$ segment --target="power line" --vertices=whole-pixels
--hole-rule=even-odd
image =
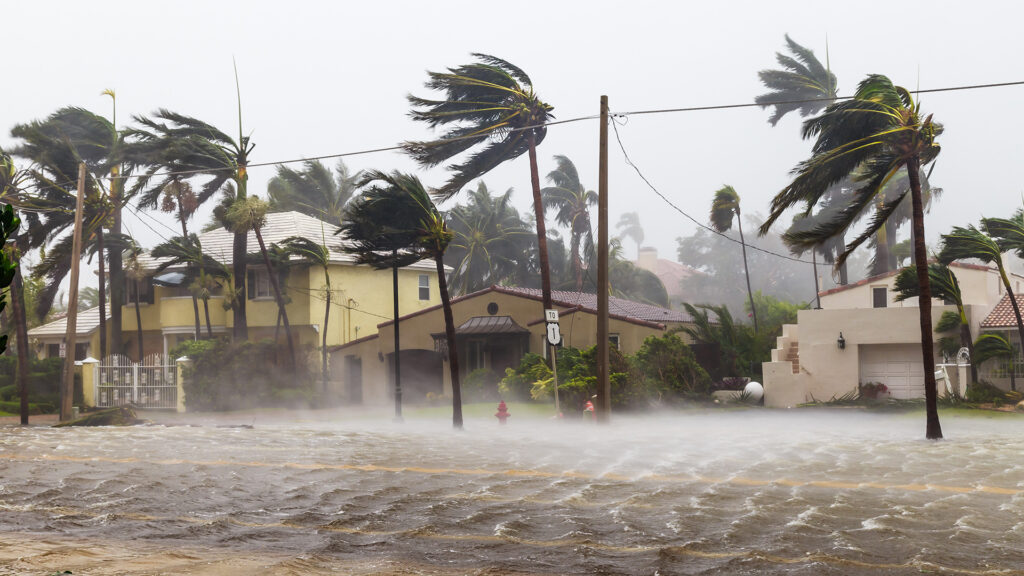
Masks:
[[[618,130],[618,122],[615,121],[615,114],[613,114],[612,123],[616,138],[624,157],[626,163],[634,169],[638,175],[657,196],[662,199],[665,203],[700,227],[710,232],[730,241],[773,256],[796,262],[808,264],[813,264],[813,262],[796,258],[752,245],[730,237],[702,223],[687,213],[674,203],[655,187],[639,168],[631,159],[625,148]]]

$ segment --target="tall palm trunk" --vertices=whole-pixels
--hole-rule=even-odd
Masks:
[[[887,232],[888,225],[883,224],[875,235],[876,249],[874,261],[874,266],[870,272],[871,276],[883,274],[889,270],[888,266],[890,259],[890,253],[891,247],[888,243],[889,236]]]
[[[211,339],[213,338],[209,309],[209,298],[204,298],[203,301],[204,311],[208,338]]]
[[[812,265],[814,277],[815,291],[815,299],[816,303],[815,308],[820,310],[820,289],[818,277],[818,273],[816,259],[816,251],[812,249]]]
[[[895,251],[896,241],[896,228],[895,223],[887,223],[885,230],[886,245],[888,248],[886,270],[887,272],[898,269],[897,255]]]
[[[926,404],[926,439],[939,439],[943,437],[937,411],[937,387],[935,377],[934,346],[933,341],[931,311],[932,307],[930,286],[924,237],[923,204],[919,174],[919,158],[915,156],[906,162],[912,197],[912,223],[915,239],[914,250],[916,254],[916,268],[919,286],[919,306],[921,337],[922,357],[924,371]]]
[[[22,279],[20,260],[22,249],[26,243],[22,235],[16,243],[16,247],[12,252],[17,265],[14,278],[11,286],[11,295],[12,313],[16,334],[17,367],[16,381],[20,402],[19,412],[21,425],[28,425],[29,421],[28,386],[28,374],[30,370],[28,353],[27,320],[24,298],[24,287]]]
[[[235,341],[244,341],[248,339],[246,308],[247,295],[246,290],[247,285],[246,270],[247,244],[247,231],[234,233],[233,242],[233,277],[234,285],[239,293],[233,307],[233,337]]]
[[[326,287],[327,291],[324,321],[322,331],[322,344],[321,348],[322,372],[322,381],[324,394],[328,389],[328,354],[327,347],[328,325],[332,294],[329,273],[325,267]]]
[[[271,265],[262,235],[258,227],[255,227],[254,230],[261,252],[275,295],[285,330],[289,353],[289,359],[285,366],[291,368],[295,367],[296,355],[293,337],[289,322],[285,305],[277,277]]]
[[[539,174],[536,153],[536,138],[533,130],[529,130],[527,134],[529,149],[529,157],[531,173],[531,182],[538,241],[539,263],[541,276],[542,294],[542,302],[545,310],[554,308],[552,304],[550,273],[543,203],[540,191]]]
[[[582,265],[582,260],[579,254],[580,237],[576,232],[572,232],[571,247],[575,280],[575,288],[577,292],[582,291],[583,282]]]
[[[107,353],[106,299],[106,282],[104,248],[104,234],[101,224],[97,229],[97,248],[99,273],[98,286],[99,312],[99,344],[100,348],[99,355],[101,359],[106,357]]]
[[[197,296],[193,292],[192,297],[192,301],[194,312],[194,339],[198,341],[201,337],[201,328]],[[182,230],[182,237],[185,242],[188,242],[188,235],[184,212],[181,202],[181,195],[179,194],[177,202],[178,206],[179,218]],[[193,266],[191,263],[186,263],[187,276],[191,278]]]
[[[1007,274],[1004,267],[1000,266],[999,269],[1000,276],[1009,299],[1013,310],[1018,329],[1018,333],[1020,340],[1020,344],[1014,352],[1019,355],[1021,353],[1020,346],[1024,344],[1024,323],[1018,303]],[[1016,358],[1011,358],[1011,371],[1015,372],[1016,368]],[[1010,382],[1015,391],[1015,386],[1013,381]]]
[[[449,366],[452,386],[453,418],[453,427],[457,429],[463,429],[463,421],[460,379],[454,320],[444,270],[443,255],[438,255],[435,259],[438,278],[439,291],[442,302],[445,324],[445,330],[448,347]]]
[[[744,237],[742,229],[742,219],[737,209],[736,218],[739,232],[741,240],[741,244],[747,288],[754,328],[755,328],[755,333],[758,332],[758,323],[756,309],[753,297],[750,281]]]
[[[135,284],[136,290],[134,306],[136,315],[137,329],[137,349],[138,353],[137,362],[142,362],[144,349],[143,346],[143,330],[141,318],[140,302],[141,296],[141,283],[139,279],[135,279]]]

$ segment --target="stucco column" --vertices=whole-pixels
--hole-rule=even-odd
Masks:
[[[82,361],[75,363],[81,367],[81,373],[84,405],[88,407],[94,407],[96,404],[95,400],[96,396],[96,388],[98,377],[98,368],[100,361],[92,357],[88,357]]]
[[[191,361],[188,357],[184,356],[176,360],[176,377],[177,399],[177,404],[176,409],[178,413],[186,412],[184,385],[184,371],[186,367],[191,366]]]

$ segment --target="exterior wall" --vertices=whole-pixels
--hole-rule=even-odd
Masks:
[[[873,308],[872,289],[876,287],[887,287],[888,308],[914,307],[918,305],[916,298],[900,302],[894,300],[894,287],[896,274],[890,275],[869,280],[862,285],[856,285],[820,296],[822,309],[856,309]],[[965,304],[994,307],[1001,297],[1001,284],[997,272],[954,265],[951,267],[961,287],[962,296]],[[933,305],[943,305],[942,300],[933,300]]]
[[[857,388],[860,376],[859,347],[863,345],[920,343],[919,311],[915,307],[888,309],[804,310],[798,312],[799,332],[794,331],[790,325],[779,339],[780,345],[793,341],[799,341],[800,374],[792,374],[792,363],[781,359],[782,350],[773,350],[773,361],[764,363],[765,405],[775,407],[791,407],[801,403],[841,396]],[[932,320],[935,324],[944,311],[956,309],[952,306],[933,306]],[[845,349],[838,349],[837,342],[840,330],[846,342]],[[936,361],[941,362],[941,355],[936,354]]]
[[[332,381],[336,391],[342,392],[346,389],[344,359],[347,355],[362,358],[363,403],[381,403],[391,402],[391,391],[387,389],[389,355],[394,353],[394,328],[392,323],[379,325],[377,336],[334,351],[331,360]],[[541,302],[524,297],[494,292],[487,292],[478,296],[453,303],[453,317],[456,327],[473,317],[490,315],[487,309],[490,302],[498,305],[495,315],[510,316],[521,326],[529,330],[529,352],[544,354],[546,333]],[[443,310],[439,308],[426,313],[403,319],[400,326],[401,350],[435,350],[432,334],[444,332]],[[559,315],[564,347],[588,348],[596,343],[596,315],[588,312],[576,311]],[[609,319],[609,334],[619,334],[620,350],[625,354],[634,354],[647,336],[663,336],[666,330],[653,326],[645,326],[617,319]],[[443,384],[445,394],[451,395],[451,384],[447,356],[443,365]],[[687,342],[689,336],[679,334]]]

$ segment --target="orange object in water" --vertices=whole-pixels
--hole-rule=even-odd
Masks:
[[[506,404],[503,400],[499,402],[497,414],[496,412],[495,416],[499,419],[499,423],[503,425],[506,424],[506,420],[510,417]]]
[[[588,413],[593,419],[595,416],[595,409],[593,403],[588,399],[584,406],[584,413]]]

